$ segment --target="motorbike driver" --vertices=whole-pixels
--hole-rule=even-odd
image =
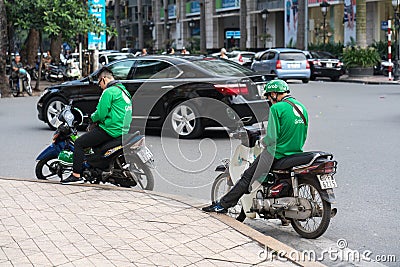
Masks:
[[[12,63],[12,71],[11,75],[13,79],[17,79],[18,77],[19,71],[22,67],[23,69],[23,65],[21,61],[21,57],[19,53],[16,53],[15,56],[14,61]]]
[[[286,82],[282,80],[273,80],[265,85],[265,95],[272,105],[269,113],[267,130],[266,135],[263,139],[264,149],[249,167],[244,172],[238,182],[219,200],[206,207],[201,208],[204,212],[209,212],[226,213],[230,207],[235,206],[244,193],[250,193],[252,183],[257,179],[267,174],[275,161],[289,155],[303,152],[303,146],[306,140],[308,125],[308,114],[304,105],[290,95],[290,91]],[[302,119],[301,115],[297,112],[293,106],[285,101],[289,101],[297,106],[300,112],[302,112],[306,121]]]
[[[62,180],[62,184],[69,184],[84,183],[82,176],[81,178],[82,166],[84,161],[85,149],[101,145],[116,138],[121,138],[122,135],[128,133],[132,119],[132,103],[130,94],[120,82],[115,80],[112,71],[105,67],[103,67],[97,75],[98,79],[98,84],[103,91],[95,111],[91,116],[91,120],[96,124],[90,131],[77,138],[74,144],[73,163],[73,172],[67,179]]]

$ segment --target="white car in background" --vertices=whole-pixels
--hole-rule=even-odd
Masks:
[[[255,52],[245,51],[234,51],[227,53],[228,59],[238,63],[242,65],[250,67],[253,59],[255,55]]]
[[[122,59],[131,58],[135,57],[135,55],[131,53],[113,52],[111,53],[105,53],[100,55],[99,58],[99,62],[100,66],[102,65],[106,65],[109,63],[113,62],[113,61]]]
[[[229,60],[233,61],[239,64],[250,68],[254,57],[256,53],[255,52],[245,51],[239,51],[233,50],[235,51],[227,52],[226,54]],[[211,56],[215,57],[219,57],[220,53],[221,52],[219,52],[211,54]]]

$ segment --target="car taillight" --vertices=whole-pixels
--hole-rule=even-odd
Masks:
[[[337,67],[339,67],[343,66],[343,63],[342,62],[338,62],[337,65]]]
[[[224,95],[248,95],[249,93],[248,89],[246,84],[215,84],[214,86],[216,90],[223,94]]]
[[[241,55],[239,55],[239,59],[238,60],[239,62],[243,62],[243,59]]]
[[[277,60],[276,65],[276,69],[281,69],[282,68],[281,61],[279,60]]]
[[[310,69],[310,65],[308,61],[306,61],[306,69]]]
[[[319,61],[320,60],[314,60],[313,63],[315,65],[321,65]]]

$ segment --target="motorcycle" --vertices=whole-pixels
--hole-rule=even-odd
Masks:
[[[300,236],[311,239],[319,237],[327,230],[331,218],[336,215],[338,209],[330,207],[335,201],[334,189],[337,185],[334,176],[338,162],[333,159],[332,154],[321,151],[310,151],[282,158],[273,164],[268,174],[253,183],[251,192],[242,196],[238,204],[228,210],[228,215],[242,222],[247,218],[255,219],[257,215],[264,219],[281,219],[283,223],[289,220],[293,228]],[[221,172],[214,181],[212,187],[211,198],[214,203],[228,192],[241,177],[241,175],[261,152],[263,148],[261,144],[262,129],[252,126],[239,126],[230,133],[231,138],[241,140],[231,158],[223,160],[221,165],[216,168],[216,172]]]
[[[154,180],[153,175],[150,169],[154,167],[153,153],[145,146],[145,137],[138,132],[124,135],[122,139],[115,139],[99,147],[94,147],[89,150],[85,151],[85,160],[83,164],[83,169],[82,176],[86,182],[95,184],[104,183],[110,183],[117,186],[126,187],[133,187],[137,185],[142,189],[149,190],[153,190],[154,186]],[[72,171],[74,145],[74,141],[78,138],[77,131],[77,127],[81,125],[83,121],[83,116],[79,109],[72,107],[72,101],[63,109],[58,118],[60,123],[55,132],[52,139],[52,144],[43,150],[36,158],[37,162],[35,170],[36,177],[41,180],[54,179],[63,179],[69,176]]]
[[[46,67],[45,75],[44,76],[47,81],[52,82],[71,80],[75,80],[80,78],[81,76],[79,68],[74,60],[75,59],[71,59],[67,60],[65,65],[61,64],[57,65],[49,64]]]
[[[32,96],[31,75],[24,68],[20,68],[17,75],[14,77],[12,77],[13,75],[10,76],[9,81],[9,85],[11,92],[14,97],[18,97],[21,93],[22,95],[24,91],[28,93],[29,96]]]

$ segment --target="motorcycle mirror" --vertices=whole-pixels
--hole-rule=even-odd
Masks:
[[[229,106],[226,110],[227,115],[229,119],[236,121],[237,119],[236,113],[233,109],[232,110]]]

